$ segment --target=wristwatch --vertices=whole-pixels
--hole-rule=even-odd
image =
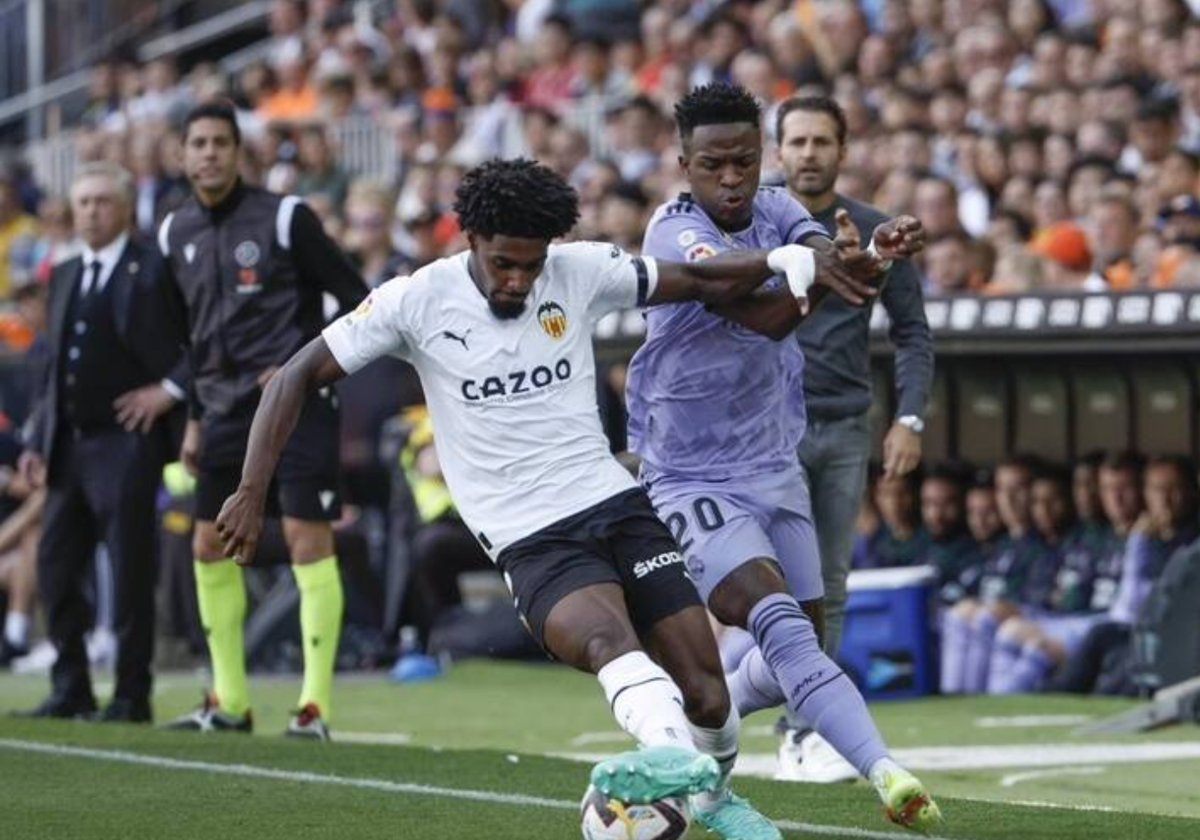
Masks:
[[[896,423],[905,427],[916,434],[921,434],[924,430],[925,424],[922,418],[916,415],[904,415],[896,418]]]

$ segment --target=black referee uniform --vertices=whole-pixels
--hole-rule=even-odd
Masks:
[[[224,201],[206,208],[194,196],[164,220],[157,236],[188,324],[193,380],[191,418],[200,420],[202,429],[195,513],[197,521],[213,521],[238,484],[252,419],[262,393],[258,379],[266,369],[279,366],[320,332],[325,322],[323,296],[332,294],[342,312],[356,306],[369,291],[358,273],[326,234],[314,213],[296,197],[279,195],[238,183]],[[338,407],[332,388],[309,396],[296,430],[281,458],[271,499],[272,512],[304,520],[334,520],[341,514],[338,490]]]

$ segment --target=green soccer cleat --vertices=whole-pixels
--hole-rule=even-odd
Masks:
[[[783,840],[781,833],[771,821],[752,807],[748,800],[728,792],[725,797],[713,804],[703,808],[694,796],[691,803],[693,817],[707,829],[718,834],[726,840]]]
[[[712,757],[685,748],[669,746],[657,746],[623,753],[600,762],[592,769],[591,783],[606,796],[628,803],[646,804],[669,797],[690,795],[713,789],[719,781],[720,772],[716,762]]]
[[[885,807],[885,814],[891,822],[920,833],[927,834],[941,823],[943,819],[940,810],[923,785],[916,777],[904,770],[886,771],[875,787]]]

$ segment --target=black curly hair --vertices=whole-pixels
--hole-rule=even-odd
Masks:
[[[454,207],[463,230],[489,240],[497,234],[511,237],[552,240],[567,234],[579,219],[577,194],[561,176],[537,162],[525,159],[504,160],[493,159],[467,172],[458,187]]]
[[[693,89],[675,105],[674,112],[681,141],[686,147],[696,127],[704,125],[715,125],[746,122],[759,127],[761,119],[761,107],[755,98],[741,86],[717,81]]]

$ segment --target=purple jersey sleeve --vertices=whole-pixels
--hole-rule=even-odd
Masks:
[[[796,243],[803,244],[808,237],[817,236],[828,238],[828,233],[820,223],[814,219],[804,206],[784,189],[771,187],[760,189],[759,194],[764,213],[770,218],[781,233],[784,242],[790,244]]]

